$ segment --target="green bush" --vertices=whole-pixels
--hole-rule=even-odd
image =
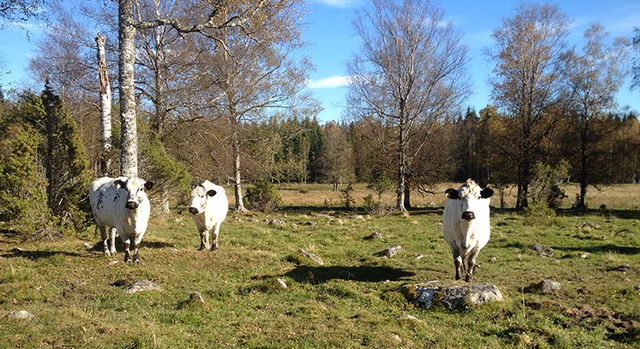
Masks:
[[[556,220],[556,214],[555,210],[549,207],[546,202],[536,202],[531,204],[525,209],[524,214],[525,215],[524,224],[529,225],[547,225],[554,224]]]
[[[247,193],[244,197],[244,203],[247,209],[265,212],[272,212],[277,210],[280,206],[282,201],[280,195],[275,187],[269,181],[259,181],[251,187],[247,189]]]

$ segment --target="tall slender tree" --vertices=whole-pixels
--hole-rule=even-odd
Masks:
[[[586,42],[580,53],[574,50],[567,53],[563,71],[571,92],[571,113],[574,117],[574,124],[578,134],[578,142],[579,146],[578,159],[580,194],[577,207],[586,208],[586,197],[588,185],[596,179],[592,177],[593,168],[592,161],[595,149],[593,145],[607,133],[614,130],[610,128],[596,127],[597,118],[605,117],[605,111],[615,108],[615,95],[624,82],[625,73],[624,66],[627,42],[621,38],[615,40],[613,44],[607,45],[608,34],[600,24],[594,24],[585,31],[584,36]]]
[[[349,106],[356,117],[375,117],[396,130],[396,209],[406,211],[405,200],[408,172],[413,160],[423,151],[429,135],[429,128],[459,104],[467,93],[466,72],[466,47],[461,44],[460,36],[450,23],[444,24],[443,13],[427,0],[405,0],[400,3],[380,0],[375,0],[370,10],[366,9],[358,15],[354,23],[357,32],[363,43],[362,51],[352,59],[348,66],[349,74],[353,77],[349,89]]]
[[[513,130],[507,142],[514,145],[512,149],[505,149],[518,170],[517,184],[518,188],[516,209],[522,209],[528,206],[528,190],[531,179],[531,168],[540,154],[542,141],[549,135],[562,112],[562,102],[567,100],[563,94],[562,61],[566,48],[567,29],[569,22],[567,18],[554,4],[522,4],[512,17],[504,19],[502,25],[493,32],[496,50],[489,52],[489,56],[495,61],[492,98],[504,114],[510,116],[513,122]]]

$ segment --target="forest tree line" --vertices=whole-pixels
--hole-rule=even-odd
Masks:
[[[563,177],[581,184],[579,207],[584,207],[588,185],[631,182],[639,172],[640,130],[636,113],[618,109],[614,98],[628,74],[629,46],[635,49],[632,61],[637,65],[639,38],[610,38],[603,27],[595,23],[584,32],[584,47],[568,45],[569,19],[553,4],[523,4],[493,32],[494,45],[487,52],[494,65],[492,103],[477,111],[462,108],[471,88],[466,70],[467,52],[451,22],[443,26],[443,13],[429,1],[407,0],[400,2],[373,1],[353,22],[364,45],[346,66],[352,78],[342,121],[318,122],[320,107],[305,88],[312,65],[306,57],[299,58],[304,0],[233,1],[217,4],[200,1],[126,1],[82,4],[72,10],[54,2],[35,1],[48,6],[50,26],[29,66],[36,80],[47,81],[44,91],[3,91],[0,95],[0,126],[3,136],[0,217],[3,221],[40,215],[75,225],[87,207],[83,190],[90,179],[103,175],[138,175],[157,184],[151,196],[158,211],[167,213],[171,199],[181,200],[191,183],[204,179],[233,186],[236,211],[244,211],[243,183],[319,182],[332,184],[335,191],[347,182],[394,183],[399,211],[411,207],[411,195],[428,190],[438,181],[461,181],[469,177],[499,189],[515,184],[518,198],[516,208],[524,209],[537,193],[529,187],[535,179],[536,167],[565,168]],[[16,14],[2,13],[0,17],[19,20],[40,14],[39,10]],[[30,208],[23,203],[35,199],[40,207]]]

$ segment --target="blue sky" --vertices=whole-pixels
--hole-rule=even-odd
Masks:
[[[368,4],[369,0],[308,0],[307,6],[309,13],[304,21],[303,36],[308,45],[302,53],[310,56],[317,69],[311,73],[308,88],[324,107],[318,118],[323,121],[340,119],[345,102],[344,97],[348,80],[345,64],[360,47],[360,42],[352,27],[352,20],[356,10]],[[520,2],[503,0],[440,0],[435,2],[445,12],[445,19],[451,22],[463,35],[463,41],[468,46],[470,63],[468,67],[473,91],[463,108],[470,106],[478,110],[490,102],[489,79],[493,65],[481,52],[492,45],[491,32],[501,23],[502,19],[512,15]],[[640,0],[568,0],[554,2],[572,21],[570,43],[580,46],[582,34],[591,23],[598,22],[605,26],[612,36],[630,37],[634,26],[640,27]],[[4,88],[32,86],[27,67],[35,49],[35,44],[44,30],[43,26],[32,24],[28,25],[30,40],[24,30],[13,24],[6,24],[0,31],[0,83]],[[628,83],[618,93],[617,100],[620,107],[628,105],[633,110],[640,111],[640,90],[630,91]]]

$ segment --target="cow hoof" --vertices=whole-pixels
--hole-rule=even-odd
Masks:
[[[465,278],[466,283],[467,282],[471,282],[472,277],[469,275],[468,274]]]
[[[204,246],[200,246],[198,249],[199,251],[203,251],[208,249]]]
[[[110,251],[111,255],[115,255],[114,256],[118,253],[117,252],[115,249]]]
[[[111,254],[109,250],[104,250],[104,255],[106,256],[110,256]]]
[[[219,249],[219,246],[218,245],[214,245],[211,247],[211,251],[214,251]]]
[[[133,263],[133,260],[131,259],[127,259],[125,258],[124,262],[127,263]]]

